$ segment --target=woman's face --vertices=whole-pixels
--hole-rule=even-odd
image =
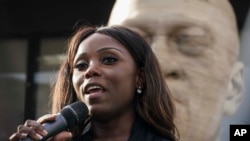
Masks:
[[[78,50],[74,59],[73,68],[74,66],[72,81],[73,81],[73,85],[79,99],[86,103],[92,116],[92,117],[96,118],[100,117],[109,119],[115,116],[121,115],[125,113],[130,113],[134,111],[133,104],[133,100],[135,92],[138,73],[136,65],[132,57],[125,47],[121,45],[118,41],[109,36],[97,33],[95,33],[80,43]]]

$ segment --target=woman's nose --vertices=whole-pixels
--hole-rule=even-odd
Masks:
[[[86,71],[85,72],[85,78],[88,78],[86,79],[93,77],[100,76],[101,72],[100,74],[100,64],[99,63],[95,61],[91,61],[89,64],[89,65]]]

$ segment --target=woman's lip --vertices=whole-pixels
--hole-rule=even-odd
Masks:
[[[103,95],[104,93],[104,91],[103,90],[99,90],[94,92],[92,92],[84,95],[90,99],[97,98]]]
[[[97,87],[98,90],[98,87],[102,89],[104,92],[105,89],[102,85],[96,82],[91,82],[93,83],[88,83],[83,89],[83,93],[85,94],[89,94],[93,89],[95,91],[96,88],[93,88],[93,87]],[[91,89],[90,87],[91,87],[92,87]],[[89,91],[89,87],[90,89]]]

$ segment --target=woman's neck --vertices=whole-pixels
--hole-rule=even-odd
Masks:
[[[101,141],[106,141],[110,140],[115,141],[127,141],[129,138],[132,127],[135,119],[135,115],[134,113],[130,113],[130,114],[123,115],[112,119],[108,121],[101,121],[93,119],[92,122],[92,126],[94,141],[103,140]]]

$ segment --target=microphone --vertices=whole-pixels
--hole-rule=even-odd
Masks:
[[[44,129],[49,133],[40,140],[43,141],[44,141],[62,131],[71,127],[75,126],[79,123],[80,123],[88,117],[88,109],[86,105],[82,102],[78,101],[64,107],[59,113],[55,121],[50,122],[42,124],[44,128]],[[30,138],[28,137],[25,139],[21,141],[34,141]]]

